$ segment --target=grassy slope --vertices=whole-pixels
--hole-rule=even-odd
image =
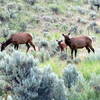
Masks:
[[[77,66],[79,71],[83,73],[84,77],[87,79],[89,79],[92,73],[100,74],[100,61],[96,60],[98,61],[86,61],[82,60]],[[57,57],[53,57],[55,58],[51,58],[48,62],[47,60],[46,62],[41,64],[40,66],[42,67],[47,65],[51,65],[54,72],[58,74],[60,76],[62,76],[63,69],[67,66],[68,63],[65,61],[60,61]]]
[[[66,11],[68,11],[72,12],[73,16],[74,21],[73,19],[72,21],[72,17],[66,18],[66,22],[68,25],[71,21],[72,22],[74,23],[76,20],[77,16],[80,16],[85,18],[89,17],[85,15],[81,15],[74,9],[72,8],[80,5],[82,5],[85,9],[85,6],[87,7],[87,5],[84,5],[83,4],[81,1],[77,3],[73,2],[66,2],[63,0],[58,0],[58,3],[50,4],[45,3],[41,1],[41,2],[36,4],[35,6],[44,7],[42,8],[47,8],[50,10],[43,12],[35,12],[31,6],[30,6],[26,3],[22,2],[22,0],[14,0],[18,3],[20,3],[24,5],[23,7],[24,11],[26,11],[25,13],[27,12],[28,14],[21,13],[20,18],[21,22],[27,22],[31,17],[35,15],[39,15],[43,13],[44,15],[53,16],[58,16],[59,18],[64,16],[65,18],[66,14]],[[82,56],[82,61],[78,66],[79,70],[83,73],[86,78],[88,79],[91,73],[94,72],[99,73],[99,69],[100,63],[99,61],[93,62],[88,62],[90,61],[85,62],[84,60],[85,58],[86,57]],[[64,67],[68,66],[67,65],[66,61],[60,61],[58,57],[59,56],[54,56],[56,57],[50,58],[50,60],[45,62],[40,65],[43,66],[50,64],[53,68],[54,72],[56,72],[60,77],[62,74],[62,70],[63,72]],[[41,33],[41,31],[42,31],[44,27],[43,26],[44,22],[42,20],[41,23],[37,25],[36,24],[34,29],[28,29],[27,31],[40,36],[41,37],[43,37]],[[65,31],[61,30],[58,30],[62,27],[59,28],[54,30],[50,30],[50,34],[49,38],[46,39],[50,40],[54,40],[61,37],[61,33]],[[52,7],[56,7],[60,10],[60,14],[56,15],[52,13],[50,9]],[[97,41],[95,46],[96,49],[100,48],[99,43],[100,43],[99,41],[100,37],[99,35],[95,36],[97,37]],[[80,51],[80,52],[78,57],[82,55],[82,54],[86,52],[87,51],[84,50]],[[12,26],[13,24],[12,28],[14,29],[17,28],[17,29],[20,27],[15,27],[13,23]],[[1,37],[0,40],[0,42],[4,41],[4,38]],[[12,23],[16,22],[16,20],[12,20],[14,21]],[[86,33],[87,33],[87,31],[83,32]],[[28,15],[30,14],[30,16]],[[83,25],[82,27],[84,27]],[[87,53],[86,54],[87,56]]]

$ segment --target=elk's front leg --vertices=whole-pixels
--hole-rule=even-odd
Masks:
[[[75,59],[77,55],[77,49],[75,49]]]
[[[73,49],[71,49],[71,57],[73,60]]]

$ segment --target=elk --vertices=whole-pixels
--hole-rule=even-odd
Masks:
[[[21,33],[17,33],[10,36],[10,38],[3,43],[1,45],[1,51],[3,51],[9,44],[13,44],[14,46],[14,48],[18,50],[19,44],[26,44],[27,48],[27,53],[30,47],[30,45],[34,48],[35,52],[36,50],[35,46],[32,41],[32,37],[31,34],[23,32]]]
[[[61,52],[64,51],[65,48],[67,52],[67,47],[66,43],[62,40],[56,40],[58,43],[58,47],[60,48]]]
[[[77,55],[77,49],[81,49],[85,47],[89,54],[91,50],[95,53],[95,51],[93,47],[92,46],[92,39],[91,39],[87,36],[71,37],[73,38],[71,38],[69,37],[70,33],[68,35],[62,34],[63,37],[64,35],[65,43],[70,47],[71,51],[71,57],[73,60],[73,51],[75,51],[75,58]]]

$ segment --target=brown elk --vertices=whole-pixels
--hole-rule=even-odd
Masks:
[[[27,47],[27,53],[30,47],[30,45],[34,48],[35,51],[36,51],[35,45],[33,44],[33,42],[32,42],[32,37],[31,34],[23,32],[23,33],[17,33],[10,36],[10,38],[8,40],[6,40],[7,41],[1,44],[1,51],[3,51],[9,44],[13,44],[14,45],[14,48],[18,50],[19,44],[26,44]],[[31,44],[29,45],[29,44]]]
[[[65,48],[67,52],[67,47],[66,43],[62,40],[56,40],[58,43],[58,47],[60,48],[61,52],[64,51]]]
[[[71,38],[69,37],[70,33],[68,35],[62,34],[63,35],[65,39],[65,43],[70,47],[71,51],[71,56],[73,60],[73,51],[75,51],[75,58],[77,55],[77,49],[80,49],[85,47],[87,50],[89,54],[91,50],[94,52],[95,52],[94,48],[92,46],[92,39],[91,39],[87,36],[83,36],[75,37]]]

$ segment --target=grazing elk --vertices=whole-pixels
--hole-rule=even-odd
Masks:
[[[10,38],[8,40],[6,40],[7,41],[1,44],[1,51],[3,51],[9,44],[14,44],[14,48],[18,50],[19,44],[26,44],[27,47],[27,52],[28,52],[28,50],[29,50],[30,46],[31,45],[34,49],[36,51],[35,45],[32,43],[32,36],[28,33],[23,32],[23,33],[17,33],[10,36]],[[29,44],[31,44],[29,45]]]
[[[65,48],[67,52],[67,47],[66,43],[62,40],[56,40],[58,43],[58,47],[60,48],[61,52],[64,51]]]
[[[77,55],[77,49],[80,49],[85,47],[87,50],[89,54],[91,49],[94,53],[95,52],[94,48],[92,46],[92,39],[91,39],[87,36],[83,36],[75,37],[71,38],[69,37],[70,33],[68,35],[62,34],[63,35],[65,39],[65,43],[70,47],[71,51],[71,56],[73,60],[73,51],[75,51],[75,58]]]

